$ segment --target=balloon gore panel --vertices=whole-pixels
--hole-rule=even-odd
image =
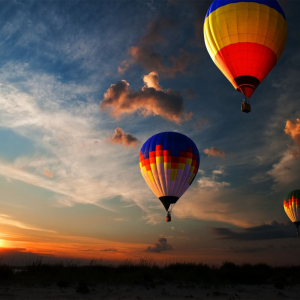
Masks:
[[[257,87],[274,67],[283,53],[287,36],[287,24],[284,13],[277,1],[273,0],[215,0],[210,7],[207,12],[204,24],[204,36],[206,47],[213,61],[234,87],[238,91],[242,93],[249,99]]]
[[[284,209],[286,213],[292,222],[294,222],[297,227],[299,226],[300,218],[300,190],[295,190],[286,195],[286,196],[283,202]]]
[[[169,198],[163,198],[167,205],[167,202],[173,203],[173,200],[180,198],[192,183],[199,169],[200,157],[198,150],[194,142],[185,135],[175,132],[163,132],[153,136],[146,141],[140,150],[139,159],[140,170],[145,180],[155,195],[159,198],[167,196],[170,196],[174,197],[172,201],[168,201]]]

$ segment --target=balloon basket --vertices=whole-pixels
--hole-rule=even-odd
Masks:
[[[242,103],[241,110],[242,112],[246,113],[250,113],[251,111],[251,105],[248,103],[244,103],[246,102]]]
[[[171,215],[169,212],[166,217],[166,222],[171,222]]]

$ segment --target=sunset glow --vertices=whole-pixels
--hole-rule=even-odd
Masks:
[[[214,63],[221,55],[216,46],[208,52],[205,46],[203,28],[207,12],[213,0],[193,1],[86,1],[82,0],[68,1],[0,1],[0,209],[0,255],[3,263],[18,265],[41,257],[45,260],[77,260],[85,263],[93,259],[114,262],[150,258],[158,262],[175,261],[189,261],[218,264],[228,260],[244,263],[300,264],[293,251],[299,248],[295,227],[283,210],[283,199],[291,190],[300,189],[300,116],[299,93],[300,64],[299,15],[300,1],[278,1],[286,17],[285,21],[281,10],[276,13],[288,35],[286,44],[282,41],[270,60],[265,62],[271,72],[257,75],[263,82],[250,91],[242,82],[240,86],[251,95],[251,114],[241,113],[241,106],[244,96],[235,90],[234,77],[222,62]],[[151,143],[141,151],[142,147],[150,137],[162,132],[169,132],[178,139],[179,133],[189,138],[183,150],[174,142]],[[166,195],[164,189],[174,191],[179,198],[172,211],[172,222],[166,222],[166,209],[158,198]],[[250,63],[245,69],[260,73]],[[170,146],[176,154],[170,154],[164,147]],[[237,72],[244,71],[237,62]],[[260,63],[265,57],[257,53]],[[225,72],[226,78],[217,66]]]

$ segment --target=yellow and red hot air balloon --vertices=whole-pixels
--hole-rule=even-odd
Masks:
[[[245,99],[242,106],[242,111],[247,112],[251,112],[251,107],[247,100],[276,64],[283,53],[287,37],[287,24],[284,12],[276,0],[215,0],[211,5],[205,17],[204,30],[204,36],[206,47],[213,61],[234,87],[238,91],[245,95]]]
[[[162,132],[151,137],[145,142],[140,151],[139,158],[139,163],[141,172],[146,182],[153,192],[162,203],[167,212],[166,222],[171,222],[171,211],[178,199],[182,196],[192,183],[198,171],[200,160],[200,156],[197,148],[195,144],[191,139],[184,135],[176,132]]]
[[[290,219],[295,225],[297,229],[297,234],[299,234],[299,230],[298,229],[300,225],[300,190],[293,190],[293,191],[286,195],[286,196],[283,202],[284,209],[287,215]]]

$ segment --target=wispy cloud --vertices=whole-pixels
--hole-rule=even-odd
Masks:
[[[53,178],[54,177],[54,173],[52,173],[48,170],[45,170],[44,173],[44,175],[50,178]]]
[[[93,87],[85,87],[71,83],[63,83],[53,76],[33,72],[25,65],[11,64],[3,68],[11,72],[1,70],[0,80],[2,84],[0,88],[0,126],[10,129],[30,140],[36,148],[37,153],[31,156],[19,157],[13,162],[2,161],[0,168],[0,174],[4,177],[31,183],[58,194],[59,202],[69,205],[74,202],[95,204],[107,209],[110,207],[102,201],[111,197],[120,196],[125,200],[134,201],[146,211],[146,206],[139,191],[143,188],[136,184],[130,186],[129,182],[135,182],[142,179],[135,167],[138,153],[128,150],[121,152],[111,144],[107,142],[107,132],[104,121],[99,118],[99,108],[90,98],[90,93],[94,92]],[[51,170],[51,174],[55,174],[55,180],[46,179],[43,170]],[[17,74],[18,79],[13,86],[10,82],[12,73]],[[114,158],[107,160],[107,152]],[[87,102],[79,101],[83,96]],[[108,171],[119,169],[118,173]],[[112,183],[119,182],[117,187]],[[99,189],[103,192],[99,195]]]
[[[55,233],[56,231],[39,228],[23,223],[12,219],[10,216],[6,215],[0,214],[0,223],[3,224],[12,226],[17,227],[22,229],[38,231],[44,232]]]
[[[209,119],[207,118],[199,118],[196,122],[194,126],[194,130],[195,129],[199,130],[204,128],[205,127],[209,124]]]

